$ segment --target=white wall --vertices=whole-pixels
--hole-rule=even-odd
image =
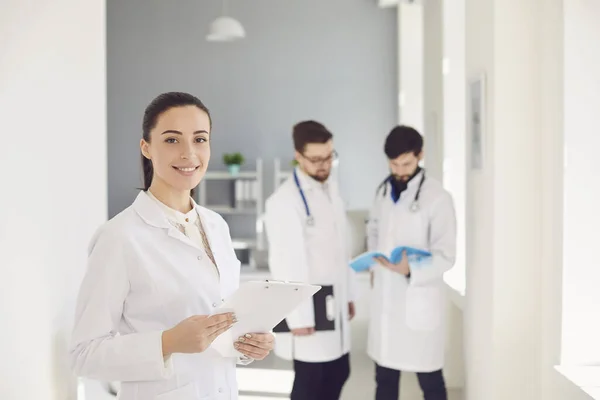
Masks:
[[[484,70],[487,78],[487,131],[485,136],[484,167],[482,171],[468,171],[467,234],[467,301],[466,324],[467,362],[467,400],[537,399],[541,400],[584,399],[589,398],[557,375],[552,369],[558,361],[561,311],[560,283],[561,279],[560,242],[562,180],[561,175],[562,97],[562,0],[547,0],[542,4],[529,0],[466,0],[467,72],[469,78]]]
[[[563,169],[563,77],[564,47],[563,43],[562,0],[545,1],[539,13],[544,16],[540,26],[543,39],[540,51],[542,69],[540,75],[541,83],[541,120],[540,129],[543,133],[543,151],[541,157],[543,175],[541,183],[542,195],[542,218],[541,235],[543,252],[540,256],[544,268],[540,276],[541,287],[542,313],[541,361],[541,399],[555,400],[564,399],[575,400],[587,398],[556,373],[554,366],[559,364],[561,329],[562,242],[563,186],[562,177]]]
[[[538,109],[539,80],[535,77],[539,64],[536,49],[538,44],[536,10],[532,1],[500,0],[466,0],[467,76],[470,80],[484,72],[487,86],[483,170],[469,171],[467,183],[467,290],[466,315],[467,377],[467,400],[539,399],[540,377],[538,353],[540,337],[539,292],[540,261],[539,240],[539,187],[540,183]]]
[[[467,297],[465,311],[465,329],[464,338],[466,345],[465,353],[466,365],[466,400],[486,399],[486,390],[492,383],[493,370],[492,345],[492,318],[493,306],[492,295],[493,289],[491,260],[487,255],[492,253],[491,233],[493,228],[492,177],[492,169],[489,167],[475,174],[469,174],[467,181],[466,226]],[[465,6],[466,10],[465,24],[466,28],[466,67],[469,78],[485,69],[488,79],[492,76],[494,71],[493,58],[493,34],[492,30],[493,18],[493,5],[492,1],[466,0]],[[494,98],[489,94],[486,99],[487,105],[488,139],[493,133]],[[493,81],[488,83],[488,93],[493,87]],[[487,157],[485,161],[489,166],[492,161]],[[486,156],[491,152],[485,151]]]
[[[423,4],[423,79],[424,123],[425,149],[425,159],[428,175],[443,181],[444,147],[444,113],[443,78],[442,74],[443,44],[442,36],[443,32],[442,0],[429,0]]]
[[[598,246],[598,236],[597,227],[600,222],[598,211],[600,196],[597,175],[600,168],[600,141],[598,116],[600,111],[600,2],[588,0],[571,0],[564,2],[564,32],[565,36],[564,91],[565,156],[564,187],[565,212],[564,217],[564,284],[563,345],[562,360],[563,364],[580,365],[584,364],[600,365],[600,320],[597,315],[600,304],[600,291],[598,287],[600,276],[595,250]]]
[[[464,69],[464,60],[464,36],[455,30],[463,28],[460,21],[453,20],[448,28],[444,0],[431,0],[423,3],[422,8],[424,47],[423,51],[424,109],[425,142],[426,158],[425,163],[428,175],[440,180],[453,196],[459,222],[459,237],[464,236],[464,164],[464,131],[459,130],[464,127]],[[452,302],[448,301],[448,332],[444,373],[447,385],[453,388],[464,388],[463,325],[463,311]],[[453,287],[459,288],[464,287],[464,251],[459,247],[457,261],[454,268],[446,274],[446,279],[453,278]],[[454,56],[455,68],[452,75],[443,75],[443,60],[448,50]],[[460,15],[461,6],[457,9],[456,0],[451,0],[451,17]],[[458,239],[458,246],[464,245],[464,240]],[[463,50],[459,55],[456,46]],[[447,36],[448,31],[452,31],[450,37]]]
[[[423,79],[424,69],[423,64],[424,58],[423,51],[423,7],[419,5],[413,5],[402,3],[397,7],[398,46],[399,90],[399,123],[411,126],[423,133],[424,125],[424,106]]]
[[[442,55],[445,60],[443,71],[443,176],[444,185],[452,194],[454,200],[457,217],[457,254],[455,267],[446,274],[445,278],[453,288],[464,292],[465,286],[465,225],[466,137],[465,60],[465,0],[443,0],[441,5],[442,9]]]
[[[75,287],[85,268],[87,242],[92,232],[107,215],[105,120],[105,2],[100,0],[39,0],[34,3],[21,0],[3,0],[0,4],[0,93],[0,181],[3,186],[0,197],[0,355],[0,398],[4,400],[28,399],[63,400],[72,395],[73,382],[65,363],[65,338],[68,333]]]

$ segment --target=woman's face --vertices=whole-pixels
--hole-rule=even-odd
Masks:
[[[190,190],[197,186],[205,174],[210,158],[210,120],[207,113],[195,106],[184,106],[172,108],[162,113],[158,118],[156,125],[150,133],[150,139],[149,143],[142,139],[141,144],[142,154],[152,161],[154,172],[153,185],[157,183],[165,184],[178,191],[185,191]]]

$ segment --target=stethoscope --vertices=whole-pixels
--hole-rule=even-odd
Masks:
[[[426,171],[422,170],[422,174],[415,196],[409,208],[410,212],[417,212],[420,208],[419,199],[422,187],[425,180],[425,172]],[[385,197],[387,194],[387,184],[391,182],[394,178],[391,174],[377,187],[377,192],[379,192],[383,186],[383,196]]]
[[[306,213],[306,225],[309,226],[313,226],[315,222],[313,216],[311,215],[307,200],[304,192],[300,184],[296,170],[294,168],[293,174],[295,183],[298,189],[300,195],[304,204]]]

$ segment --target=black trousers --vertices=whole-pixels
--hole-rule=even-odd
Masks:
[[[398,400],[399,396],[400,376],[400,371],[383,367],[376,364],[376,382],[377,386],[376,393],[376,400]],[[426,373],[417,373],[418,380],[425,400],[447,400],[447,393],[442,370]]]
[[[350,373],[349,355],[347,354],[340,358],[330,362],[315,363],[305,362],[294,360],[294,365],[295,377],[291,394],[290,400],[339,400],[343,386],[349,377]]]

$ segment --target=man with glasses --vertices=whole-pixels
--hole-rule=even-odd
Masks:
[[[297,164],[291,177],[287,180],[267,199],[265,221],[269,247],[269,266],[273,279],[300,282],[319,285],[323,288],[309,301],[302,305],[275,329],[277,337],[275,353],[285,359],[294,360],[295,378],[290,400],[338,400],[343,387],[349,376],[350,322],[355,313],[351,290],[353,275],[348,265],[350,253],[346,214],[337,183],[330,177],[337,155],[333,147],[333,135],[320,123],[313,121],[303,121],[293,127],[293,139]]]

